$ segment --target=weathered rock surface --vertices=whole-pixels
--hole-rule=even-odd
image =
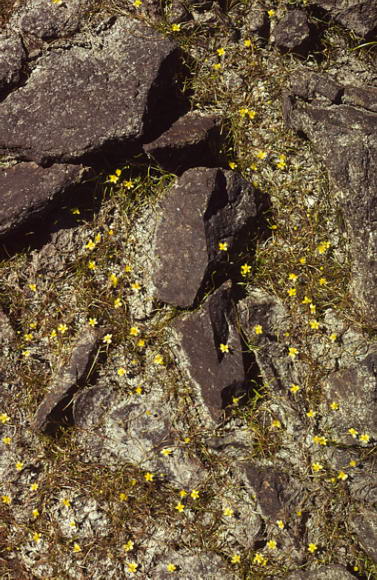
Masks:
[[[355,533],[356,533],[361,544],[371,559],[372,558],[377,563],[377,511],[363,508],[358,510],[358,513],[351,518],[351,526]]]
[[[16,334],[8,318],[1,308],[0,310],[0,344],[6,344],[13,341],[16,337]]]
[[[290,479],[287,475],[272,468],[263,468],[252,465],[246,468],[246,472],[247,478],[256,496],[256,499],[264,516],[269,517],[273,520],[280,519],[284,519],[288,509],[288,505],[293,489]]]
[[[294,51],[292,52],[303,53],[309,48],[311,34],[306,13],[300,10],[290,10],[287,14],[275,27],[273,33],[273,38],[276,46],[283,52]]]
[[[26,56],[21,37],[15,34],[10,35],[3,33],[0,37],[0,97],[4,89],[9,89],[20,81],[22,72],[22,67]]]
[[[150,573],[150,578],[154,580],[169,580],[173,574],[167,572],[166,567],[169,562],[176,562],[180,580],[191,580],[194,578],[205,578],[209,580],[222,580],[226,578],[230,580],[235,580],[238,576],[232,574],[227,565],[217,554],[209,552],[198,552],[192,553],[187,550],[172,551],[171,549],[166,555]]]
[[[312,571],[301,571],[295,572],[287,577],[288,580],[351,580],[355,578],[354,576],[347,571],[347,569],[342,566],[338,565],[330,565],[321,567],[316,570]]]
[[[59,424],[64,408],[69,404],[76,389],[80,386],[80,382],[85,378],[86,374],[89,370],[100,340],[104,333],[104,330],[96,330],[90,329],[84,333],[77,341],[73,349],[68,362],[63,363],[53,379],[49,392],[43,399],[36,412],[33,424],[33,429],[39,429],[43,431],[54,431]]]
[[[287,124],[296,130],[305,133],[322,156],[331,176],[343,193],[340,202],[350,238],[350,249],[353,261],[353,273],[352,288],[354,297],[364,311],[371,324],[377,324],[377,267],[376,193],[377,189],[377,141],[376,137],[377,115],[373,110],[376,105],[376,88],[339,87],[331,78],[310,74],[293,79],[291,94],[286,94],[284,98],[284,113]],[[326,90],[326,101],[320,98]],[[323,89],[328,83],[330,89]]]
[[[0,142],[0,152],[13,155],[24,160],[33,160],[43,164],[53,161],[72,161],[116,147],[119,154],[121,148],[124,157],[141,142],[151,138],[167,113],[172,118],[176,112],[176,88],[174,81],[179,55],[177,47],[157,32],[136,21],[125,17],[119,19],[111,28],[91,38],[91,47],[73,46],[69,49],[52,49],[41,57],[25,85],[12,92],[0,105],[0,114],[3,120]],[[159,106],[159,115],[155,114],[155,106]]]
[[[377,28],[377,3],[373,0],[314,0],[313,3],[329,12],[332,18],[343,25],[361,36],[373,35]]]
[[[207,409],[214,419],[218,419],[223,413],[224,408],[232,401],[232,397],[245,395],[245,372],[242,354],[242,345],[234,324],[234,315],[230,293],[230,286],[226,284],[220,288],[212,295],[201,309],[177,320],[173,327],[181,339],[177,355],[183,358],[182,362],[187,371],[190,378],[197,386]],[[221,344],[229,346],[229,352],[222,353],[220,349]]]
[[[80,165],[74,165],[54,164],[47,168],[41,167],[34,163],[26,163],[22,162],[8,168],[3,168],[0,172],[0,189],[2,197],[2,203],[0,209],[0,237],[14,233],[18,228],[35,219],[40,217],[55,206],[68,192],[81,183],[87,173],[87,169]]]
[[[197,168],[188,170],[177,181],[160,204],[160,219],[157,227],[155,241],[156,269],[154,276],[157,300],[184,308],[192,306],[203,293],[214,286],[213,276],[226,278],[229,270],[229,259],[235,255],[242,244],[252,241],[263,221],[263,212],[266,202],[251,185],[235,172],[216,169]],[[227,244],[227,251],[219,249],[219,243]]]
[[[188,169],[194,167],[213,167],[220,166],[225,163],[225,156],[220,151],[223,141],[221,134],[222,118],[217,115],[205,115],[195,112],[190,112],[176,121],[169,129],[154,141],[144,146],[144,151],[152,157],[163,169],[177,174],[181,174]]]
[[[267,12],[264,7],[260,2],[256,1],[250,7],[245,18],[244,27],[247,35],[266,36],[269,28],[269,20]]]

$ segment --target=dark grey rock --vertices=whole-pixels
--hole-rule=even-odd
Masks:
[[[16,334],[8,318],[1,308],[0,311],[0,344],[6,344],[15,340]]]
[[[287,505],[290,500],[290,495],[292,491],[292,487],[288,476],[283,473],[271,468],[263,468],[256,466],[248,466],[245,471],[249,482],[255,493],[257,502],[264,516],[272,518],[274,520],[283,518]]]
[[[0,189],[2,197],[2,203],[0,207],[0,238],[12,234],[22,226],[39,218],[54,207],[67,193],[82,182],[88,171],[81,165],[66,165],[54,164],[47,168],[43,168],[34,163],[20,163],[8,168],[3,168],[0,172]]]
[[[269,27],[269,20],[267,12],[265,8],[259,1],[253,3],[245,16],[245,19],[243,27],[246,35],[250,35],[263,36],[267,34]]]
[[[376,89],[372,87],[358,88],[344,86],[344,91],[338,90],[330,77],[323,76],[322,86],[329,82],[333,87],[327,96],[333,95],[333,102],[324,102],[318,98],[316,90],[319,78],[308,73],[307,83],[293,81],[291,94],[285,94],[283,107],[287,125],[307,135],[323,158],[331,176],[343,193],[340,202],[350,238],[350,249],[353,262],[352,290],[355,300],[363,310],[370,324],[377,324],[377,245],[376,214],[377,200],[376,196],[377,186],[377,115],[373,112],[376,105]],[[305,86],[312,87],[304,98],[301,97]],[[301,87],[296,95],[295,88],[297,84]]]
[[[370,558],[377,562],[377,511],[375,510],[364,508],[360,508],[356,514],[351,517],[350,521],[351,527],[356,534],[360,543]]]
[[[62,417],[65,409],[71,402],[72,397],[75,391],[80,386],[80,382],[84,379],[90,367],[100,340],[105,333],[104,329],[89,329],[80,336],[72,350],[69,360],[63,363],[53,378],[49,392],[47,393],[37,409],[33,423],[33,428],[41,431],[53,433],[62,421]]]
[[[77,46],[65,50],[52,49],[40,58],[37,66],[30,75],[27,84],[12,92],[0,105],[0,114],[3,120],[0,141],[0,153],[10,153],[19,158],[36,161],[43,164],[53,160],[70,161],[97,154],[107,148],[126,155],[156,130],[165,114],[174,115],[176,111],[176,88],[174,79],[178,64],[179,52],[176,46],[157,32],[136,21],[124,17],[119,19],[113,27],[91,38],[92,48]],[[155,106],[159,107],[159,115],[155,115]]]
[[[21,80],[22,69],[26,56],[21,37],[15,34],[10,35],[3,33],[0,37],[0,96],[3,90],[11,88]]]
[[[179,349],[177,353],[186,369],[191,380],[198,386],[202,398],[210,414],[216,419],[223,415],[224,408],[231,402],[233,396],[245,396],[245,373],[242,355],[242,344],[233,322],[234,315],[229,284],[225,284],[212,295],[201,309],[175,321],[173,326],[179,337]],[[229,352],[221,353],[220,344],[229,345]]]
[[[351,580],[355,578],[354,576],[347,571],[347,569],[340,565],[330,565],[326,566],[322,566],[316,570],[310,571],[298,571],[291,574],[287,577],[287,580]]]
[[[180,174],[192,167],[215,167],[225,164],[225,156],[219,152],[224,143],[221,132],[222,120],[219,115],[207,115],[195,112],[190,112],[176,121],[169,129],[154,141],[144,146],[144,151],[152,157],[163,169],[173,173]]]
[[[274,41],[276,45],[282,52],[286,52],[290,51],[299,53],[303,53],[310,47],[310,29],[306,13],[300,10],[290,10],[287,14],[276,26],[274,29],[273,34]]]
[[[377,29],[377,3],[373,0],[313,0],[312,4],[315,4],[329,12],[333,19],[361,36],[372,35]]]
[[[260,196],[256,190],[237,173],[220,169],[197,168],[186,171],[167,194],[160,204],[160,217],[156,232],[155,243],[156,268],[154,278],[157,299],[180,307],[190,307],[209,289],[215,285],[214,276],[227,278],[229,259],[235,256],[246,236],[250,240],[254,232],[255,236],[262,221],[267,197]],[[219,242],[228,244],[228,251],[223,251],[219,249]]]

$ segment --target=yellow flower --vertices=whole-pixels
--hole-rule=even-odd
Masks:
[[[357,466],[357,462],[354,460],[350,460],[349,465],[348,463],[349,467],[355,467]]]
[[[223,515],[227,517],[232,517],[234,514],[234,510],[232,508],[226,507],[223,511]]]
[[[336,410],[340,409],[339,408],[339,403],[335,402],[333,402],[330,404],[330,408],[335,411]]]
[[[289,288],[287,291],[288,295],[291,297],[296,296],[297,292],[296,288]]]
[[[6,436],[2,438],[2,441],[5,445],[9,445],[11,442],[11,438]]]
[[[241,558],[239,554],[233,554],[231,557],[231,563],[234,564],[240,563],[241,559]]]
[[[53,329],[50,334],[50,338],[56,338],[57,334],[57,331],[54,329]]]
[[[88,263],[88,269],[93,270],[93,271],[96,270],[97,266],[96,267],[96,262],[92,260],[91,259]]]
[[[230,161],[229,164],[230,169],[234,170],[235,169],[237,168],[237,163],[233,161]]]
[[[119,495],[119,500],[122,502],[127,501],[128,497],[124,492],[120,492]]]
[[[257,552],[254,557],[253,559],[253,563],[256,564],[258,564],[262,566],[266,566],[268,561],[263,555]]]
[[[160,454],[166,457],[167,456],[171,455],[173,452],[173,450],[169,448],[165,448],[160,451]]]
[[[222,342],[219,346],[220,351],[223,353],[229,353],[229,345],[225,344],[222,344]]]
[[[323,465],[319,463],[313,463],[312,466],[312,470],[315,472],[317,472],[323,469]]]
[[[277,12],[273,9],[269,9],[267,13],[270,18],[272,18],[276,13]]]
[[[68,326],[65,324],[59,324],[57,328],[60,333],[63,334],[68,330]]]
[[[106,345],[110,345],[112,342],[112,334],[106,334],[103,339],[103,343],[108,344]]]
[[[306,263],[306,257],[301,257],[299,260],[300,264],[305,265]]]
[[[72,215],[80,215],[80,211],[79,208],[75,207],[77,208],[72,208],[71,211]]]
[[[288,277],[289,280],[296,281],[298,277],[299,276],[294,273],[290,273]]]
[[[76,522],[72,520],[72,521],[69,522],[69,526],[72,528],[75,528],[76,526]]]
[[[223,56],[225,53],[225,49],[223,48],[218,48],[220,49],[216,49],[218,50],[216,51],[219,56]]]
[[[312,304],[310,304],[309,307],[311,313],[314,314],[316,313],[316,305]]]
[[[127,563],[128,571],[132,574],[136,572],[139,565],[133,562],[129,562]]]
[[[37,544],[41,539],[41,534],[37,532],[36,531],[33,535],[33,539]]]
[[[70,507],[71,505],[71,501],[69,499],[65,498],[61,500],[61,503],[66,507]]]
[[[316,435],[315,437],[314,435],[312,439],[314,443],[325,446],[326,444],[327,446],[327,440],[324,436],[320,436]]]
[[[242,277],[248,275],[251,271],[251,266],[245,263],[245,264],[242,265],[240,269]]]
[[[298,352],[298,349],[294,347],[289,347],[289,349],[288,356],[293,359],[297,356]]]
[[[31,333],[25,333],[24,336],[24,338],[26,342],[30,342],[33,338],[33,334]]]
[[[123,182],[124,187],[129,190],[133,188],[134,186],[134,182],[131,180],[127,180]],[[181,25],[176,25],[179,26]]]
[[[364,433],[359,436],[359,440],[365,443],[368,443],[370,439],[370,435],[369,435],[365,433]]]
[[[351,429],[348,429],[348,433],[354,438],[358,435],[358,431],[353,428],[349,428]]]
[[[143,392],[143,390],[141,386],[139,386],[135,388],[135,392],[137,395],[141,395]]]
[[[177,568],[175,564],[171,563],[168,563],[166,567],[166,570],[170,573],[175,572]]]
[[[308,547],[308,551],[312,553],[313,553],[319,548],[313,543],[309,543]]]
[[[199,498],[199,491],[197,490],[192,490],[190,494],[191,498],[195,500]]]
[[[5,504],[10,505],[12,501],[11,497],[8,495],[2,495],[2,502]]]
[[[131,265],[125,265],[124,267],[124,271],[128,273],[131,272],[132,272],[133,269]]]
[[[109,181],[112,183],[117,183],[119,179],[121,174],[121,170],[119,169],[118,168],[115,172],[115,174],[109,176]]]
[[[123,545],[123,550],[126,552],[133,550],[134,546],[134,542],[132,540],[128,540],[128,542],[127,543]]]
[[[30,490],[32,491],[36,491],[37,490],[39,486],[38,483],[32,483],[30,486]]]
[[[312,410],[309,410],[306,414],[309,418],[313,418],[316,414],[316,412]]]
[[[295,393],[299,391],[301,387],[295,384],[292,384],[289,389],[292,393]]]
[[[138,7],[140,7],[142,4],[142,0],[136,0],[133,2],[133,6]]]
[[[124,376],[126,373],[126,369],[124,367],[120,367],[119,369],[118,367],[117,374],[120,376]]]
[[[137,336],[140,332],[140,330],[136,327],[131,327],[130,330],[130,335],[133,336]]]
[[[180,501],[175,507],[176,510],[181,513],[182,512],[183,512],[185,508],[184,503],[183,505]]]
[[[276,522],[277,526],[281,529],[284,529],[285,525],[283,521],[281,520],[277,520]]]
[[[329,248],[331,244],[327,241],[323,241],[325,242],[321,242],[317,247],[317,252],[320,254],[324,254]]]
[[[256,325],[255,324],[254,329],[255,334],[263,334],[263,327],[260,325]]]
[[[85,244],[84,248],[86,249],[93,250],[96,246],[96,244],[91,240],[90,240]]]
[[[326,278],[322,277],[319,280],[319,284],[322,286],[327,284],[328,282]]]
[[[343,471],[339,471],[337,478],[343,481],[345,481],[348,477],[348,475]]]
[[[32,512],[32,516],[35,518],[39,517],[40,513],[38,509],[33,509]]]
[[[16,463],[16,470],[21,471],[23,469],[24,465],[24,463],[20,461]]]
[[[21,353],[22,356],[26,358],[30,357],[31,353],[31,351],[29,350],[23,350]]]
[[[254,155],[259,159],[264,160],[267,156],[267,152],[260,150]]]
[[[37,288],[36,284],[32,283],[28,284],[29,289],[33,292],[36,292]]]
[[[329,339],[331,342],[335,342],[337,339],[337,334],[335,333],[333,333],[329,335]]]
[[[115,299],[113,304],[115,309],[117,309],[121,307],[122,305],[122,300],[119,298],[117,298]]]
[[[137,282],[131,284],[131,289],[135,291],[139,291],[141,289],[141,285]]]
[[[3,425],[4,424],[10,421],[10,417],[6,414],[8,413],[1,413],[0,416],[0,421]]]
[[[79,544],[75,542],[73,545],[72,551],[75,553],[77,553],[81,552],[81,548]]]
[[[302,299],[302,304],[310,304],[312,301],[312,299],[305,295],[303,301]]]
[[[137,342],[137,346],[140,347],[144,347],[145,345],[145,340],[143,339],[139,339]]]
[[[94,316],[93,318],[89,318],[88,322],[89,326],[93,327],[97,325],[98,322],[96,318]]]
[[[274,419],[271,424],[271,426],[275,428],[279,428],[281,427],[281,423],[278,419]]]
[[[149,472],[148,472],[146,473],[145,473],[144,477],[147,482],[152,482],[154,478],[154,474],[153,474]]]
[[[159,365],[164,365],[164,360],[161,354],[157,354],[154,358],[153,360],[154,364]]]
[[[320,325],[320,323],[316,320],[312,319],[314,320],[310,320],[309,323],[310,327],[315,330],[319,329]]]
[[[252,45],[252,41],[249,39],[245,39],[244,42],[244,46],[247,47],[251,47]]]
[[[181,25],[179,24],[172,24],[171,29],[174,32],[180,31],[181,27]]]
[[[222,67],[221,63],[216,63],[212,65],[212,68],[216,70],[220,70]]]
[[[113,273],[109,276],[109,279],[111,283],[111,284],[115,289],[118,286],[119,280],[117,276]]]
[[[220,242],[218,245],[219,250],[223,251],[227,251],[228,249],[228,243],[226,242]]]
[[[277,545],[276,541],[274,540],[269,540],[267,543],[267,547],[272,550],[276,549]]]
[[[182,498],[187,496],[187,492],[184,490],[180,490],[179,492],[179,496],[182,497]]]

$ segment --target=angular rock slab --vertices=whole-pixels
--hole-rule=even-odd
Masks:
[[[27,223],[42,215],[52,207],[68,191],[82,182],[88,171],[81,165],[66,165],[54,164],[47,168],[41,167],[34,163],[25,163],[21,162],[11,167],[0,170],[0,189],[2,201],[0,208],[0,238],[10,234]]]
[[[287,577],[287,580],[354,580],[355,576],[349,573],[346,568],[340,565],[330,565],[326,566],[322,566],[316,570],[310,571],[301,571],[295,572],[291,574]]]
[[[4,89],[8,89],[19,82],[21,78],[22,67],[26,57],[25,51],[20,36],[15,34],[9,35],[4,33],[0,37],[0,96]]]
[[[266,468],[250,465],[245,469],[247,478],[256,495],[256,499],[264,516],[268,517],[275,521],[277,519],[284,519],[284,515],[289,511],[288,504],[290,502],[293,489],[292,483],[287,475],[283,473],[268,467]],[[292,511],[292,506],[289,507]]]
[[[371,559],[377,563],[377,511],[369,509],[361,508],[351,519],[351,527],[357,535],[361,545]]]
[[[352,30],[360,36],[365,36],[373,34],[377,29],[377,4],[375,0],[313,0],[312,4],[315,4],[329,12],[332,17],[346,27]]]
[[[276,26],[273,32],[274,41],[277,47],[283,52],[294,51],[292,52],[303,53],[309,48],[310,38],[310,30],[307,17],[305,12],[301,10],[290,10],[287,14]]]
[[[223,142],[221,134],[221,117],[217,115],[205,115],[195,112],[190,112],[176,121],[169,129],[154,141],[144,146],[144,151],[148,154],[165,170],[173,173],[180,174],[193,167],[215,167],[225,163],[225,157],[218,152]]]
[[[197,387],[206,408],[214,420],[218,420],[223,414],[224,407],[232,401],[232,396],[240,396],[245,395],[245,371],[243,361],[241,340],[232,321],[233,316],[229,285],[225,284],[212,295],[201,309],[175,321],[173,327],[178,334],[179,342],[178,357],[182,359],[183,366],[186,370],[190,379]],[[220,344],[229,345],[229,353],[222,353],[220,349]]]
[[[331,176],[342,191],[343,195],[340,201],[350,238],[350,249],[353,262],[352,288],[355,301],[360,305],[371,324],[377,324],[377,113],[377,92],[375,88],[342,87],[329,77],[309,73],[292,79],[292,92],[285,95],[283,104],[285,119],[288,126],[307,135],[323,158]]]
[[[154,246],[156,269],[154,273],[155,295],[158,300],[183,308],[191,307],[204,292],[213,287],[213,274],[226,274],[229,258],[235,254],[241,245],[251,241],[252,232],[256,233],[264,210],[264,204],[257,191],[237,173],[220,169],[195,168],[185,172],[168,192],[160,205],[160,216],[156,231]],[[219,249],[219,242],[228,244],[227,252]]]
[[[0,115],[2,119],[2,129],[0,137],[0,153],[9,153],[24,160],[33,160],[41,164],[53,161],[73,161],[98,152],[107,147],[113,149],[115,145],[130,150],[145,137],[145,133],[161,122],[155,111],[157,101],[165,109],[170,105],[174,111],[174,80],[178,58],[178,51],[175,45],[158,33],[142,24],[124,17],[119,19],[110,29],[92,38],[92,47],[73,46],[69,49],[52,49],[41,57],[25,85],[14,91],[0,104]]]

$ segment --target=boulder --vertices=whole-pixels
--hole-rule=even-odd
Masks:
[[[176,91],[175,78],[179,57],[179,52],[176,45],[152,29],[137,21],[122,16],[113,26],[91,37],[91,46],[73,45],[69,48],[52,48],[39,59],[26,84],[11,93],[0,105],[0,115],[3,119],[0,140],[0,153],[11,154],[24,160],[33,160],[43,165],[58,160],[64,162],[86,158],[92,158],[111,151],[124,157],[144,142],[154,137],[166,120],[176,118]]]
[[[261,229],[267,197],[262,198],[255,188],[243,179],[238,173],[219,169],[194,168],[185,172],[168,192],[160,204],[160,210],[154,243],[155,263],[154,282],[156,289],[156,298],[160,301],[184,308],[190,307],[198,302],[205,292],[216,286],[216,280],[220,278],[225,279],[230,275],[229,262],[235,256],[243,244],[251,241]]]
[[[151,143],[144,145],[144,151],[149,155],[165,170],[179,175],[188,169],[194,167],[214,167],[225,164],[225,155],[220,153],[220,149],[224,142],[221,132],[222,119],[219,115],[211,114],[204,114],[197,112],[191,112],[180,118],[164,133]]]
[[[285,119],[288,126],[305,134],[312,142],[317,151],[321,154],[333,180],[342,191],[342,195],[339,200],[350,237],[350,250],[353,263],[352,287],[354,298],[364,312],[369,324],[375,325],[377,321],[377,230],[376,226],[377,188],[377,119],[374,109],[377,105],[377,93],[374,87],[357,88],[353,87],[341,87],[330,77],[308,73],[293,79],[291,92],[285,94],[283,105]],[[327,83],[329,88],[325,89]]]
[[[248,481],[255,494],[257,502],[264,516],[269,517],[273,520],[281,519],[287,511],[287,507],[292,491],[292,485],[287,475],[272,468],[266,468],[250,465],[245,470]]]
[[[275,27],[273,33],[274,44],[283,52],[287,52],[289,51],[303,54],[309,49],[311,37],[310,29],[306,13],[301,10],[290,10],[287,14]]]
[[[298,571],[291,574],[287,576],[287,580],[353,580],[355,577],[347,571],[347,569],[343,566],[334,564],[334,565],[323,566],[315,570],[311,571]]]
[[[232,397],[246,397],[245,372],[242,353],[242,344],[234,324],[234,314],[231,296],[230,284],[226,284],[213,293],[201,309],[174,321],[173,327],[179,338],[178,342],[177,355],[191,380],[197,388],[200,396],[213,419],[217,420],[223,415],[225,407],[232,402]],[[229,348],[229,352],[222,352],[220,345],[225,345]]]
[[[0,210],[0,237],[4,237],[14,233],[21,227],[39,218],[54,207],[68,192],[79,185],[83,180],[88,171],[83,166],[75,165],[54,164],[47,168],[41,167],[34,163],[25,163],[21,162],[11,167],[3,168],[0,172],[0,189],[2,197],[2,202]]]
[[[26,56],[22,41],[19,35],[15,34],[8,34],[4,33],[0,35],[0,97],[4,90],[12,88],[15,85],[20,82],[22,74],[22,69]]]
[[[333,19],[362,37],[371,36],[377,31],[377,3],[373,0],[313,0],[312,4],[316,5],[321,8],[327,11]]]
[[[351,528],[356,534],[361,545],[371,559],[377,563],[377,511],[375,510],[364,508],[360,508],[357,513],[352,516],[350,520]]]

